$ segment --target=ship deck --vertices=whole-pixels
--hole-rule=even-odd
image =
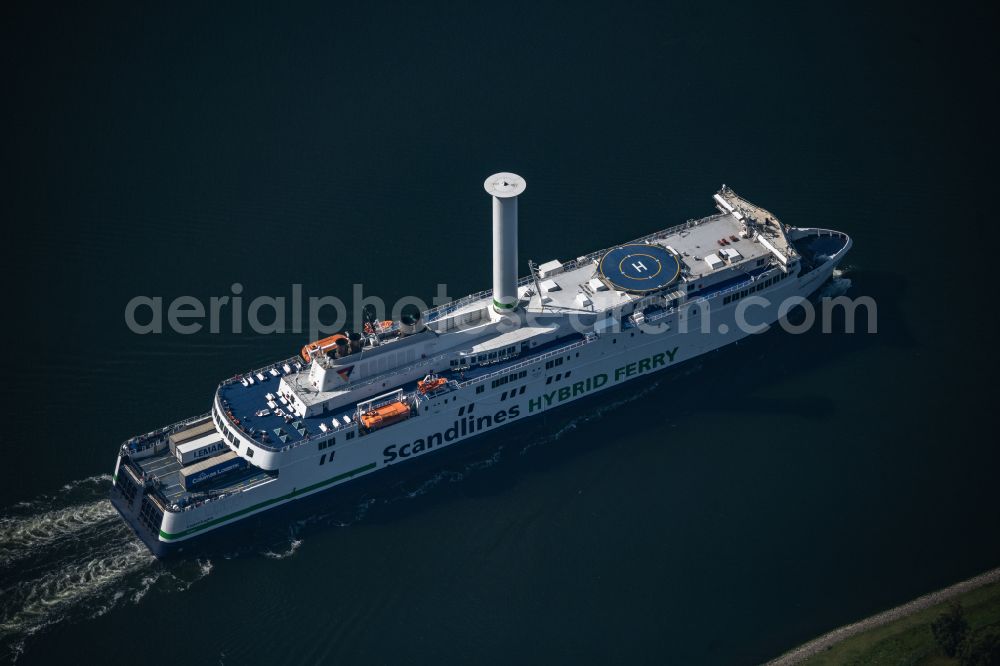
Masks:
[[[713,215],[690,223],[658,232],[646,237],[601,250],[563,263],[563,269],[555,275],[540,277],[539,281],[545,300],[540,297],[531,278],[522,278],[519,282],[522,294],[530,290],[526,310],[538,313],[602,312],[615,308],[643,296],[643,292],[632,293],[618,290],[613,282],[608,289],[592,289],[591,280],[601,277],[601,258],[616,248],[635,244],[652,243],[664,248],[669,247],[680,255],[679,262],[690,282],[714,272],[704,260],[709,254],[718,254],[724,249],[734,249],[742,256],[741,263],[749,272],[758,259],[771,257],[770,252],[759,243],[739,236],[742,225],[732,213]],[[472,312],[488,306],[492,299],[492,291],[484,291],[430,311],[427,318],[428,324],[448,316],[456,316]],[[669,288],[672,283],[679,288],[683,280],[678,278],[657,285],[657,289]],[[586,305],[577,298],[582,293],[586,293],[590,303]],[[546,282],[555,283],[555,289],[546,289]]]
[[[271,474],[252,466],[242,473],[223,476],[216,481],[200,488],[196,491],[186,491],[181,484],[179,472],[182,466],[167,448],[165,451],[147,458],[131,461],[132,465],[149,478],[154,476],[160,483],[159,492],[169,504],[178,504],[184,497],[193,498],[237,492],[271,477]]]
[[[268,406],[268,394],[277,395],[280,378],[264,375],[268,378],[246,387],[237,381],[221,386],[219,390],[220,396],[228,405],[233,415],[240,423],[240,428],[257,442],[273,448],[281,448],[295,444],[310,436],[322,433],[320,423],[332,430],[334,417],[343,425],[346,416],[353,420],[356,408],[353,404],[325,414],[306,417],[296,417],[289,423]],[[288,412],[289,408],[275,397],[275,401],[284,412]],[[268,410],[268,414],[261,416],[256,415],[261,410]],[[399,387],[390,387],[386,391],[394,390]],[[267,433],[266,441],[262,434]]]
[[[279,378],[265,375],[268,379],[249,386],[236,382],[223,385],[220,389],[220,396],[227,401],[233,414],[249,434],[268,432],[269,438],[265,445],[277,448],[294,445],[312,436],[322,434],[321,423],[332,431],[336,430],[332,424],[335,417],[344,430],[345,416],[355,419],[356,403],[327,413],[308,417],[295,417],[292,423],[288,423],[267,406],[267,394],[277,392]],[[533,348],[528,352],[496,363],[468,368],[461,371],[443,371],[439,376],[460,382],[472,381],[484,376],[502,372],[506,368],[543,355],[556,349],[576,343],[584,337],[580,334],[573,334]],[[382,392],[386,393],[401,389],[406,393],[417,391],[417,381],[402,384],[387,385]],[[256,416],[257,411],[268,409],[270,413],[264,416]],[[280,429],[288,439],[279,439],[275,431]],[[256,436],[254,441],[261,442],[261,438]]]
[[[667,274],[653,291],[662,291],[669,300],[685,296],[702,297],[751,278],[769,266],[760,261],[771,253],[759,243],[739,236],[742,224],[733,213],[721,213],[666,229],[637,240],[567,261],[557,273],[539,279],[542,294],[534,293],[537,288],[532,278],[523,278],[518,282],[522,295],[532,292],[525,305],[527,310],[539,313],[607,312],[646,295],[642,292],[630,292],[617,289],[614,277],[601,269],[600,260],[610,250],[636,244],[640,257],[646,257]],[[311,416],[294,416],[288,421],[268,405],[269,397],[286,414],[292,410],[276,396],[283,375],[293,382],[296,373],[275,376],[265,371],[248,387],[237,381],[223,384],[219,392],[242,431],[263,446],[277,450],[295,445],[320,434],[346,429],[356,416],[356,401],[327,413]],[[466,381],[497,372],[578,340],[579,336],[575,334],[534,347],[528,352],[494,364],[440,373],[444,378]],[[425,320],[432,329],[438,320],[487,308],[492,298],[492,291],[483,291],[425,313]],[[723,250],[734,250],[740,254],[733,264],[740,267],[740,274],[721,282],[701,286],[699,279],[714,272],[705,259]],[[391,372],[365,380],[369,383],[385,380],[379,394],[401,389],[408,394],[418,389],[416,383],[395,384]],[[621,267],[616,265],[618,281],[629,284],[628,275],[620,275]],[[618,264],[633,256],[625,252]],[[668,254],[663,248],[668,248],[677,254]],[[639,251],[648,248],[648,256]],[[258,416],[264,409],[269,413]]]

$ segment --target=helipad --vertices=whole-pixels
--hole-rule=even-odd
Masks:
[[[630,244],[617,247],[607,252],[601,260],[599,266],[599,272],[606,281],[619,290],[630,292],[647,292],[660,289],[674,282],[680,274],[680,264],[673,254],[660,245]]]

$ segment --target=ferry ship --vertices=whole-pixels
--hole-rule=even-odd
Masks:
[[[626,243],[573,258],[529,265],[529,275],[518,278],[518,202],[527,185],[517,174],[498,173],[484,182],[493,207],[493,288],[392,322],[366,317],[361,331],[339,333],[306,345],[296,355],[220,382],[208,413],[128,439],[119,447],[110,494],[113,505],[157,557],[197,547],[199,539],[254,516],[410,462],[630,381],[645,382],[652,375],[739,340],[786,314],[782,304],[801,302],[828,280],[853,243],[840,231],[789,226],[724,185],[713,197],[717,213],[670,227]]]

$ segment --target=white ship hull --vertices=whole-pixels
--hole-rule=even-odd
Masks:
[[[278,475],[247,489],[176,511],[164,511],[160,525],[142,524],[119,497],[115,504],[158,556],[184,548],[191,541],[265,511],[315,495],[461,443],[473,437],[537,415],[628,382],[647,382],[649,376],[740,340],[750,334],[737,325],[737,303],[723,304],[722,294],[700,304],[711,306],[710,333],[700,329],[696,302],[653,323],[628,330],[598,334],[557,356],[546,355],[521,368],[526,376],[494,388],[489,381],[481,393],[472,385],[429,401],[410,419],[352,439],[338,437],[336,443],[323,449],[312,443],[289,450]],[[778,317],[778,304],[789,298],[810,296],[828,279],[850,245],[802,278],[790,276],[757,293],[772,303],[768,308],[755,308],[746,318],[753,324],[774,324]],[[561,358],[559,365],[546,369],[546,362]],[[120,453],[115,475],[122,473]]]

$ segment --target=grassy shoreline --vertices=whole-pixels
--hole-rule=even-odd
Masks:
[[[836,630],[796,648],[768,663],[772,665],[801,664],[808,666],[820,666],[850,664],[905,664],[925,666],[939,666],[958,664],[958,660],[946,657],[938,648],[931,633],[930,625],[953,601],[961,604],[971,632],[992,625],[1000,626],[1000,581],[997,574],[1000,570],[994,570],[982,576],[921,598],[854,624]],[[984,584],[975,584],[978,579],[984,580]]]

